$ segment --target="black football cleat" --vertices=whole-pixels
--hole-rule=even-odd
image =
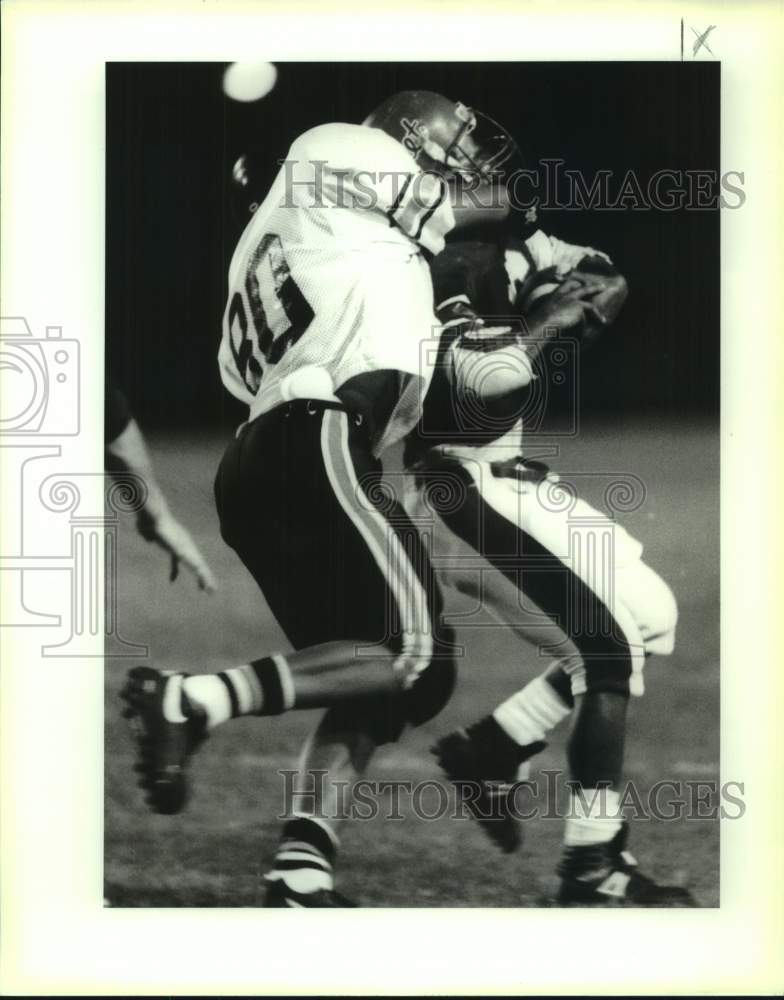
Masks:
[[[270,882],[267,892],[264,907],[269,908],[287,907],[292,908],[353,908],[358,905],[341,894],[334,890],[322,889],[307,893],[297,892],[290,888],[283,879],[277,879]]]
[[[160,671],[147,666],[137,666],[130,670],[120,696],[126,704],[122,716],[131,720],[137,745],[137,760],[134,766],[139,786],[144,790],[147,803],[155,813],[170,815],[178,813],[183,809],[188,797],[186,767],[189,757],[207,737],[206,714],[191,704],[183,689],[184,673]]]
[[[615,838],[607,844],[567,849],[558,867],[560,885],[555,897],[548,901],[550,906],[575,907],[640,907],[663,908],[692,908],[700,906],[690,892],[684,887],[659,884],[639,871],[636,859],[626,848],[628,828],[625,823]]]
[[[456,787],[460,799],[476,819],[487,836],[505,853],[511,853],[518,849],[522,841],[522,827],[515,817],[513,809],[518,766],[547,746],[544,742],[537,742],[525,747],[517,746],[490,716],[466,730],[458,730],[440,739],[431,749],[444,773]]]

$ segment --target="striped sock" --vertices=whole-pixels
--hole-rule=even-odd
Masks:
[[[581,787],[572,791],[569,812],[566,819],[564,836],[565,854],[569,853],[570,849],[578,849],[595,845],[608,843],[616,836],[622,825],[619,793],[609,788],[587,789]]]
[[[286,822],[272,869],[265,877],[270,881],[283,880],[294,892],[311,892],[334,887],[333,866],[338,844],[337,837],[326,823],[311,817],[298,816]]]
[[[278,715],[294,706],[294,689],[290,668],[284,656],[276,654],[248,664],[211,674],[189,676],[185,679],[183,687],[189,700],[206,713],[208,730],[232,718],[248,715]]]
[[[571,713],[571,706],[567,705],[551,685],[540,675],[503,703],[492,714],[498,723],[513,740],[521,746],[546,740],[546,734]]]

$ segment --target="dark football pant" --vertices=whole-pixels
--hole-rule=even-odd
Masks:
[[[381,464],[372,455],[361,418],[337,404],[299,400],[279,407],[244,426],[227,448],[216,477],[215,490],[222,535],[249,570],[294,649],[340,640],[356,641],[355,660],[388,658],[401,686],[399,695],[363,699],[366,716],[377,720],[375,735],[379,743],[398,738],[406,721],[417,724],[437,714],[452,694],[455,672],[451,637],[442,626],[442,598],[420,536],[404,510],[383,485]]]

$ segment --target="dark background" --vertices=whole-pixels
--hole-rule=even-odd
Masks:
[[[395,89],[433,89],[475,107],[501,121],[516,137],[530,162],[558,157],[590,179],[600,168],[614,171],[614,191],[627,170],[635,169],[643,186],[655,170],[719,169],[719,65],[667,63],[279,64],[277,87],[262,101],[247,105],[228,100],[221,90],[223,63],[108,64],[107,69],[107,358],[144,427],[233,426],[247,414],[221,387],[216,364],[228,262],[239,232],[229,207],[228,180],[232,164],[241,153],[251,151],[265,164],[270,182],[293,139],[306,128],[328,121],[358,121]],[[582,409],[623,416],[653,410],[662,416],[717,415],[719,384],[719,211],[547,211],[539,214],[543,230],[571,242],[590,244],[608,252],[630,281],[630,299],[611,337],[583,362]]]

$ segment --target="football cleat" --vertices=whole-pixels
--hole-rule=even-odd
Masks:
[[[489,753],[481,737],[482,729],[476,726],[466,730],[458,730],[439,740],[431,749],[445,775],[455,785],[461,800],[476,819],[487,836],[506,854],[517,850],[522,842],[522,830],[513,813],[514,799],[519,765],[546,747],[544,742],[536,742],[524,748],[515,747],[515,757],[501,766],[495,753]]]
[[[322,889],[306,893],[297,892],[289,887],[283,879],[277,879],[270,882],[264,904],[265,908],[287,907],[294,908],[352,908],[358,905],[335,890]]]
[[[160,671],[150,667],[138,666],[130,670],[120,696],[126,705],[122,715],[131,721],[137,745],[137,760],[134,766],[139,786],[145,791],[146,801],[154,812],[168,815],[180,812],[187,801],[186,763],[191,755],[207,737],[206,714],[192,705],[183,690],[184,673]]]
[[[640,907],[685,908],[700,906],[690,892],[684,887],[659,884],[639,871],[636,859],[627,849],[628,826],[624,824],[618,834],[608,844],[569,848],[558,867],[560,885],[555,897],[547,901],[551,906],[576,907],[602,906],[607,907]]]

